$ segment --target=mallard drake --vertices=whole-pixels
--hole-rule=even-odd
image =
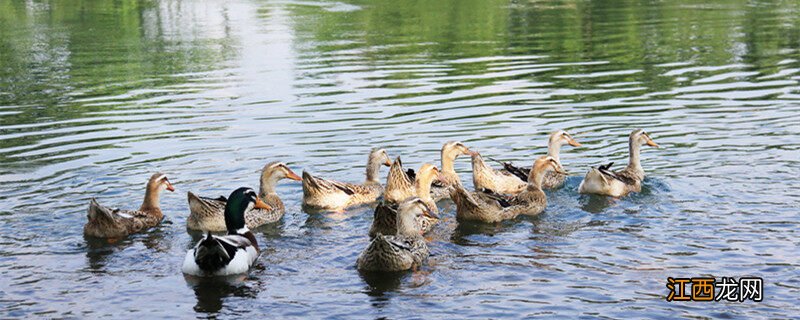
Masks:
[[[195,247],[187,252],[182,267],[182,272],[187,275],[198,276],[223,276],[246,273],[258,257],[260,250],[256,239],[252,232],[247,228],[245,221],[245,214],[254,209],[272,210],[272,208],[261,200],[251,188],[242,187],[232,192],[225,203],[224,218],[228,234],[224,236],[215,236],[208,232],[204,238],[199,241]]]
[[[552,170],[563,174],[567,174],[561,166],[552,156],[542,156],[534,162],[529,176],[527,188],[513,197],[506,197],[495,193],[491,190],[484,189],[476,192],[469,192],[460,185],[455,186],[451,196],[457,207],[456,218],[461,221],[468,220],[492,223],[514,218],[520,214],[533,215],[539,214],[545,209],[547,202],[546,196],[541,187],[545,172]]]
[[[301,177],[297,175],[282,162],[270,162],[261,170],[259,198],[270,206],[272,210],[257,209],[250,212],[245,216],[247,228],[254,229],[264,224],[276,222],[284,215],[285,209],[283,203],[275,190],[277,183],[283,179],[302,181]],[[192,230],[219,232],[226,231],[226,226],[224,216],[224,211],[227,200],[224,196],[217,198],[211,198],[198,196],[188,191],[188,199],[190,214],[187,220],[187,227]]]
[[[366,181],[362,184],[354,184],[325,179],[313,176],[304,170],[302,179],[303,183],[303,205],[311,208],[334,211],[341,211],[351,206],[373,202],[383,193],[383,187],[379,181],[379,170],[381,165],[390,166],[391,161],[387,153],[384,149],[373,149],[368,158],[366,174]]]
[[[438,215],[432,211],[426,202],[417,197],[410,197],[398,204],[392,204],[384,201],[380,202],[376,208],[372,224],[369,233],[370,238],[374,238],[377,234],[392,235],[400,234],[403,235],[424,234],[428,230],[423,230],[420,222],[424,216],[430,216],[435,219],[438,219]],[[398,230],[397,220],[401,212],[411,210],[412,211],[416,210],[420,213],[415,215],[416,224],[404,224],[400,227],[409,228],[416,226],[420,228],[415,230],[407,229]]]
[[[395,210],[398,203],[415,196],[421,199],[428,206],[431,213],[420,217],[419,223],[424,233],[430,231],[439,219],[438,214],[438,208],[431,195],[431,185],[434,180],[440,177],[440,171],[434,165],[426,163],[422,164],[417,174],[410,168],[407,172],[403,169],[400,156],[392,164],[388,177],[383,201],[376,209],[376,216],[380,214],[380,211],[388,207]]]
[[[160,208],[160,193],[164,190],[174,191],[174,188],[164,173],[155,173],[150,178],[146,186],[146,190],[144,200],[138,210],[126,210],[114,209],[100,205],[94,198],[91,199],[88,210],[88,221],[84,227],[84,235],[99,238],[120,238],[139,231],[158,225],[163,218],[163,214]]]
[[[631,192],[641,192],[641,183],[646,176],[640,162],[640,150],[642,145],[646,145],[659,148],[659,145],[655,143],[645,131],[641,129],[636,129],[629,135],[629,161],[628,165],[625,169],[615,172],[610,170],[613,162],[596,168],[592,167],[584,178],[579,187],[579,192],[603,195],[615,197],[621,197],[626,195]]]
[[[423,201],[413,198],[400,204],[395,223],[397,227],[393,230],[386,230],[392,235],[385,235],[378,231],[367,247],[357,258],[357,266],[359,270],[370,271],[403,271],[420,266],[429,255],[429,250],[426,242],[419,232],[420,227],[417,223],[417,217],[423,212],[429,210]]]
[[[577,141],[567,132],[563,130],[558,130],[551,133],[548,140],[548,156],[552,157],[561,164],[560,159],[560,150],[563,145],[568,144],[574,147],[579,147],[583,145]],[[554,171],[548,171],[543,179],[542,188],[547,189],[561,188],[566,180],[566,175],[560,174]],[[531,168],[522,167],[518,167],[509,162],[500,162],[503,166],[505,171],[500,173],[505,175],[510,173],[517,177],[519,182],[525,183],[528,179],[528,174]],[[489,180],[484,185],[482,180],[479,187],[496,190],[501,193],[509,193],[513,194],[513,192],[504,192],[501,190],[506,189],[510,191],[516,190],[517,186],[512,183],[508,183],[507,185],[499,184],[492,185],[491,180]],[[476,181],[476,190],[479,185]],[[507,182],[507,180],[502,180],[502,182]]]
[[[450,197],[450,193],[454,185],[461,184],[460,178],[454,169],[454,162],[457,157],[461,155],[468,155],[472,153],[472,151],[462,143],[457,141],[451,141],[444,144],[441,150],[441,172],[440,179],[434,182],[433,186],[431,188],[432,197],[436,202]]]

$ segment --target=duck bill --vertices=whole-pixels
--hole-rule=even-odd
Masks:
[[[649,146],[657,148],[660,148],[660,146],[651,139],[649,140],[648,140],[646,144]]]
[[[440,219],[440,217],[437,213],[432,210],[431,210],[426,204],[425,209],[423,212],[424,215],[435,219]]]
[[[392,163],[390,160],[385,160],[383,164],[384,166],[389,167],[393,164]]]
[[[256,198],[256,200],[254,208],[256,208],[268,210],[272,210],[272,207],[265,203],[259,198]]]
[[[574,147],[578,147],[582,146],[582,144],[573,139],[570,139],[568,142],[569,145]]]
[[[169,192],[174,192],[175,190],[174,186],[168,181],[166,181],[167,187],[166,185],[166,190],[171,191]]]
[[[286,176],[287,179],[289,179],[297,181],[302,181],[302,177],[298,176],[297,174],[290,170],[288,170],[288,172]]]
[[[466,153],[471,156],[478,156],[481,154],[477,151],[471,150],[468,149]]]

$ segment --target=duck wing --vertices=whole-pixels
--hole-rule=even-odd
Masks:
[[[487,202],[491,201],[495,201],[503,208],[510,207],[511,205],[508,198],[501,194],[496,193],[489,189],[484,188],[480,190],[481,197],[485,198]]]
[[[209,232],[205,238],[198,243],[195,249],[194,256],[195,262],[200,269],[206,272],[213,272],[225,268],[234,258],[240,249],[246,251],[248,247],[252,247],[252,243],[244,236],[238,235],[214,236]]]

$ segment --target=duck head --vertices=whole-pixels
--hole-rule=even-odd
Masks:
[[[161,192],[165,190],[172,192],[176,191],[173,186],[170,182],[165,174],[158,172],[151,176],[147,184],[147,190],[150,191]]]
[[[380,165],[381,164],[388,167],[391,166],[392,162],[386,150],[382,148],[373,148],[370,153],[369,160],[368,162],[373,162]]]
[[[658,144],[654,142],[646,131],[642,129],[637,129],[632,131],[630,135],[629,140],[630,145],[634,145],[638,146],[647,145],[652,147],[661,148]]]
[[[430,209],[422,199],[416,197],[412,197],[400,203],[398,210],[398,217],[397,222],[398,234],[408,236],[420,234],[421,229],[417,222],[417,218],[423,215],[438,219],[438,215],[432,211]]]
[[[461,155],[472,155],[474,151],[472,151],[461,142],[457,141],[449,141],[442,146],[441,152],[442,170],[446,172],[454,172],[453,163],[456,158]]]
[[[367,182],[378,183],[379,179],[379,174],[380,166],[383,165],[388,167],[392,165],[392,162],[386,150],[382,148],[373,148],[370,153],[367,164],[366,173],[366,178]]]
[[[575,140],[567,131],[563,130],[558,130],[550,134],[549,140],[549,145],[555,145],[562,146],[568,144],[574,147],[579,147],[583,145]]]
[[[224,214],[226,226],[229,234],[243,234],[248,231],[245,222],[245,213],[255,208],[265,209],[269,210],[272,209],[269,205],[265,204],[257,195],[253,189],[245,187],[241,187],[231,193],[226,204]]]
[[[551,156],[543,156],[535,160],[530,173],[529,172],[528,184],[529,188],[533,187],[536,189],[541,190],[542,182],[544,178],[545,172],[550,171],[554,171],[560,174],[568,174],[563,168],[558,160]]]
[[[302,181],[302,178],[285,165],[284,163],[275,161],[276,162],[270,162],[262,168],[260,180],[261,188],[259,195],[262,196],[275,192],[274,187],[281,179],[288,179],[298,181]]]

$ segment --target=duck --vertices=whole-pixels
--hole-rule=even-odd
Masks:
[[[504,167],[504,171],[497,171],[485,165],[486,169],[479,167],[479,174],[473,174],[474,181],[476,188],[487,188],[501,193],[514,194],[524,189],[527,184],[528,176],[530,168],[522,167],[518,167],[509,162],[503,162],[497,161]],[[583,145],[573,138],[571,134],[564,130],[556,130],[549,135],[548,142],[548,151],[547,155],[552,157],[561,164],[560,157],[560,153],[561,147],[568,144],[573,147],[579,147]],[[566,175],[560,174],[554,171],[548,171],[543,178],[542,189],[554,189],[562,187],[566,180]],[[517,180],[513,180],[507,177],[511,175],[517,177]],[[473,173],[476,168],[475,160],[473,160]]]
[[[457,158],[462,155],[471,155],[472,151],[461,142],[457,141],[449,141],[442,146],[441,153],[441,174],[438,180],[434,182],[431,191],[433,200],[437,202],[441,200],[449,198],[451,191],[456,184],[460,185],[461,183],[460,179],[454,168],[454,163]]]
[[[272,210],[257,209],[250,212],[245,216],[246,224],[249,229],[254,229],[262,225],[276,222],[282,218],[285,212],[285,206],[274,189],[280,180],[287,179],[301,181],[301,177],[296,174],[285,164],[281,162],[275,161],[265,165],[261,171],[259,198],[270,206]],[[224,196],[213,198],[199,196],[189,191],[188,196],[188,202],[191,213],[187,219],[187,228],[191,230],[222,232],[227,230],[224,216],[224,212],[227,200]]]
[[[417,223],[417,217],[429,209],[425,203],[417,198],[412,198],[400,205],[396,218],[395,230],[386,230],[391,234],[384,234],[378,231],[368,245],[359,255],[357,259],[357,269],[364,271],[373,271],[394,272],[407,270],[421,266],[429,254],[429,249],[425,240],[419,232],[420,227]]]
[[[617,171],[610,170],[613,162],[590,169],[579,186],[579,193],[586,194],[596,194],[620,198],[632,192],[641,192],[641,184],[644,179],[645,174],[640,162],[640,152],[641,146],[646,145],[657,148],[661,147],[642,129],[637,129],[632,131],[629,137],[629,163],[624,169]]]
[[[160,194],[165,190],[172,192],[175,190],[165,174],[158,172],[151,176],[146,185],[145,196],[141,205],[138,210],[125,210],[115,209],[100,205],[94,197],[90,201],[87,217],[88,221],[84,227],[84,235],[97,238],[117,239],[156,226],[162,221],[164,216],[160,208]]]
[[[423,200],[417,197],[410,197],[399,203],[393,204],[381,201],[376,208],[372,224],[369,231],[369,236],[372,240],[377,234],[392,235],[399,233],[409,235],[416,233],[423,234],[427,232],[421,224],[420,226],[423,217],[430,216],[435,219],[439,219],[438,215],[430,209],[429,205]],[[401,212],[408,210],[416,210],[419,209],[423,213],[416,216],[416,224],[405,224],[403,227],[409,228],[415,225],[420,228],[416,230],[405,229],[398,231],[397,219]]]
[[[302,180],[303,192],[303,206],[324,210],[340,212],[347,208],[352,206],[375,202],[383,193],[383,187],[379,181],[379,170],[381,165],[390,166],[391,161],[385,149],[374,148],[370,153],[367,164],[366,175],[366,181],[361,184],[348,183],[325,179],[314,176],[306,171],[303,172]]]
[[[431,194],[431,187],[434,180],[440,178],[440,172],[438,168],[432,164],[426,163],[422,164],[417,174],[411,168],[407,171],[403,170],[401,158],[399,156],[393,163],[387,177],[387,182],[383,200],[376,208],[375,215],[378,216],[382,214],[382,211],[388,209],[395,212],[397,204],[411,197],[417,197],[427,205],[430,213],[420,217],[418,222],[423,232],[426,233],[430,231],[440,219],[438,215],[439,210]]]
[[[472,168],[473,184],[477,190],[486,189],[502,194],[508,194],[512,195],[517,194],[525,190],[527,186],[527,182],[521,179],[517,176],[509,172],[497,170],[486,164],[479,152],[475,152],[471,155],[472,161]]]
[[[543,156],[534,161],[529,177],[526,189],[516,195],[509,197],[499,194],[487,189],[469,193],[462,185],[456,185],[450,195],[456,205],[456,218],[460,221],[477,221],[489,223],[495,223],[503,220],[512,219],[521,214],[530,215],[537,215],[545,209],[547,202],[546,196],[542,188],[542,184],[546,172],[552,170],[562,174],[566,174],[562,166],[552,156]]]
[[[242,187],[232,191],[225,204],[224,217],[228,235],[216,236],[207,231],[205,235],[192,249],[188,250],[182,265],[182,272],[187,275],[201,277],[226,276],[246,273],[255,262],[260,252],[256,238],[246,225],[246,213],[255,209],[271,210],[272,208],[261,200],[252,188]]]

